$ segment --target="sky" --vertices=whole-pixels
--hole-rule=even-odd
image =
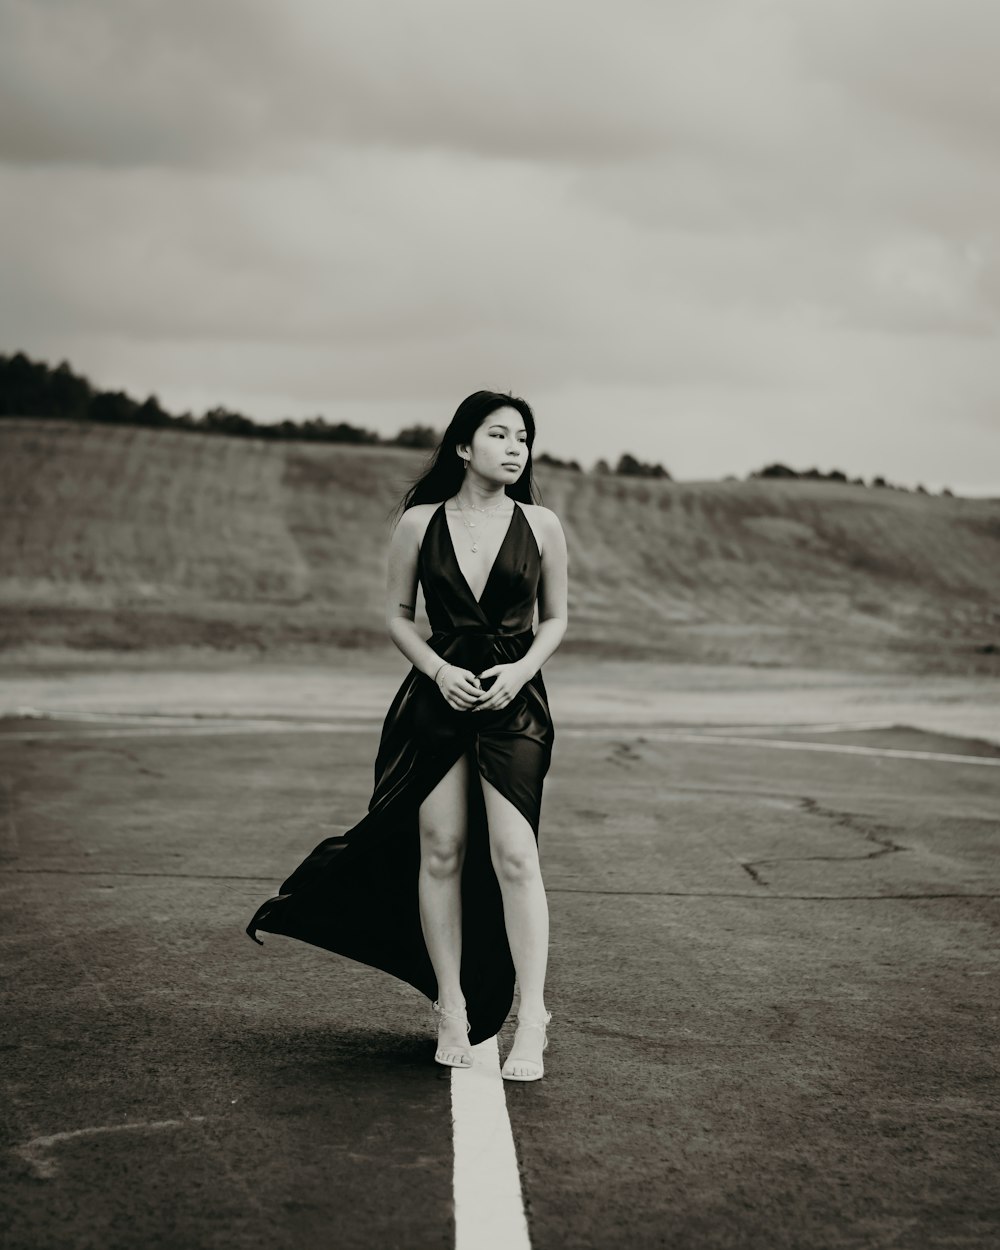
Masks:
[[[993,0],[388,0],[5,0],[0,10],[0,350],[70,363],[102,389],[123,389],[177,412],[225,405],[260,420],[322,416],[390,434],[416,422],[443,429],[462,397],[480,387],[516,393],[531,403],[539,427],[535,449],[590,465],[628,452],[685,480],[742,476],[774,461],[957,493],[1000,496],[1000,159],[1000,91],[996,69],[1000,8]]]

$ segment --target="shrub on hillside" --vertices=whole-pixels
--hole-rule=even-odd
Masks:
[[[799,475],[796,471],[781,463],[774,463],[758,471],[751,471],[747,476],[749,481],[756,478],[797,478]]]
[[[394,440],[397,446],[431,450],[436,447],[441,435],[431,426],[415,424],[401,429]]]
[[[553,467],[564,468],[578,472],[582,472],[581,466],[577,460],[565,460],[552,455],[546,452],[541,452],[534,456],[534,463]]]
[[[747,480],[760,479],[784,479],[834,481],[842,483],[865,486],[865,482],[862,476],[850,478],[841,470],[835,469],[825,472],[814,467],[804,471],[793,469],[781,463],[775,462],[762,469],[750,472],[747,476]],[[911,488],[889,482],[883,475],[877,475],[872,478],[870,485],[874,488],[907,491]],[[928,493],[921,485],[915,489],[921,493]],[[942,494],[951,493],[946,489]]]
[[[619,458],[615,471],[619,475],[652,478],[659,478],[671,480],[671,475],[662,464],[643,463],[629,453],[623,453]]]
[[[87,380],[74,374],[65,360],[52,371],[46,364],[33,362],[21,352],[11,356],[0,355],[0,415],[17,415],[36,416],[59,415],[77,418],[86,417],[94,397],[93,391]]]

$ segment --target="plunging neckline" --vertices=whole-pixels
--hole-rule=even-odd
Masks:
[[[515,514],[520,510],[520,506],[511,496],[513,508],[509,522],[500,545],[491,565],[480,596],[476,598],[459,561],[450,526],[447,516],[446,501],[442,501],[441,506],[442,518],[446,531],[453,560],[460,576],[470,596],[480,609],[492,581],[493,575],[509,538],[514,525]]]

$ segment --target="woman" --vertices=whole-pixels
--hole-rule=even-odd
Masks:
[[[497,1034],[511,1008],[516,973],[520,994],[518,1028],[502,1072],[507,1080],[541,1079],[549,1015],[544,1004],[549,919],[537,852],[542,787],[555,737],[540,667],[559,645],[567,625],[567,558],[564,534],[555,513],[531,502],[531,453],[536,427],[529,404],[508,394],[480,390],[461,402],[425,472],[406,494],[388,553],[386,617],[390,637],[413,665],[387,711],[375,764],[375,784],[367,815],[348,833],[322,841],[253,917],[246,931],[257,942],[256,929],[292,936],[386,970],[431,997],[438,1020],[437,1062],[454,1068],[471,1066],[470,1045]],[[417,582],[422,586],[432,634],[425,642],[414,622]],[[539,629],[532,631],[536,597],[539,607]]]

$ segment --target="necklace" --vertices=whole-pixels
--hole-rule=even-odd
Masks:
[[[507,500],[506,495],[498,504],[491,508],[487,509],[481,508],[477,505],[469,504],[468,506],[475,510],[485,514],[491,514],[499,510],[499,508],[503,507]]]
[[[477,522],[469,521],[466,515],[465,508],[456,495],[454,500],[458,505],[463,522],[470,533],[470,537],[472,541],[471,549],[474,553],[479,551],[477,536],[471,534],[471,530],[477,526]],[[497,512],[498,508],[502,506],[502,502],[491,509],[485,509],[477,508],[476,510],[487,514],[487,522]]]

